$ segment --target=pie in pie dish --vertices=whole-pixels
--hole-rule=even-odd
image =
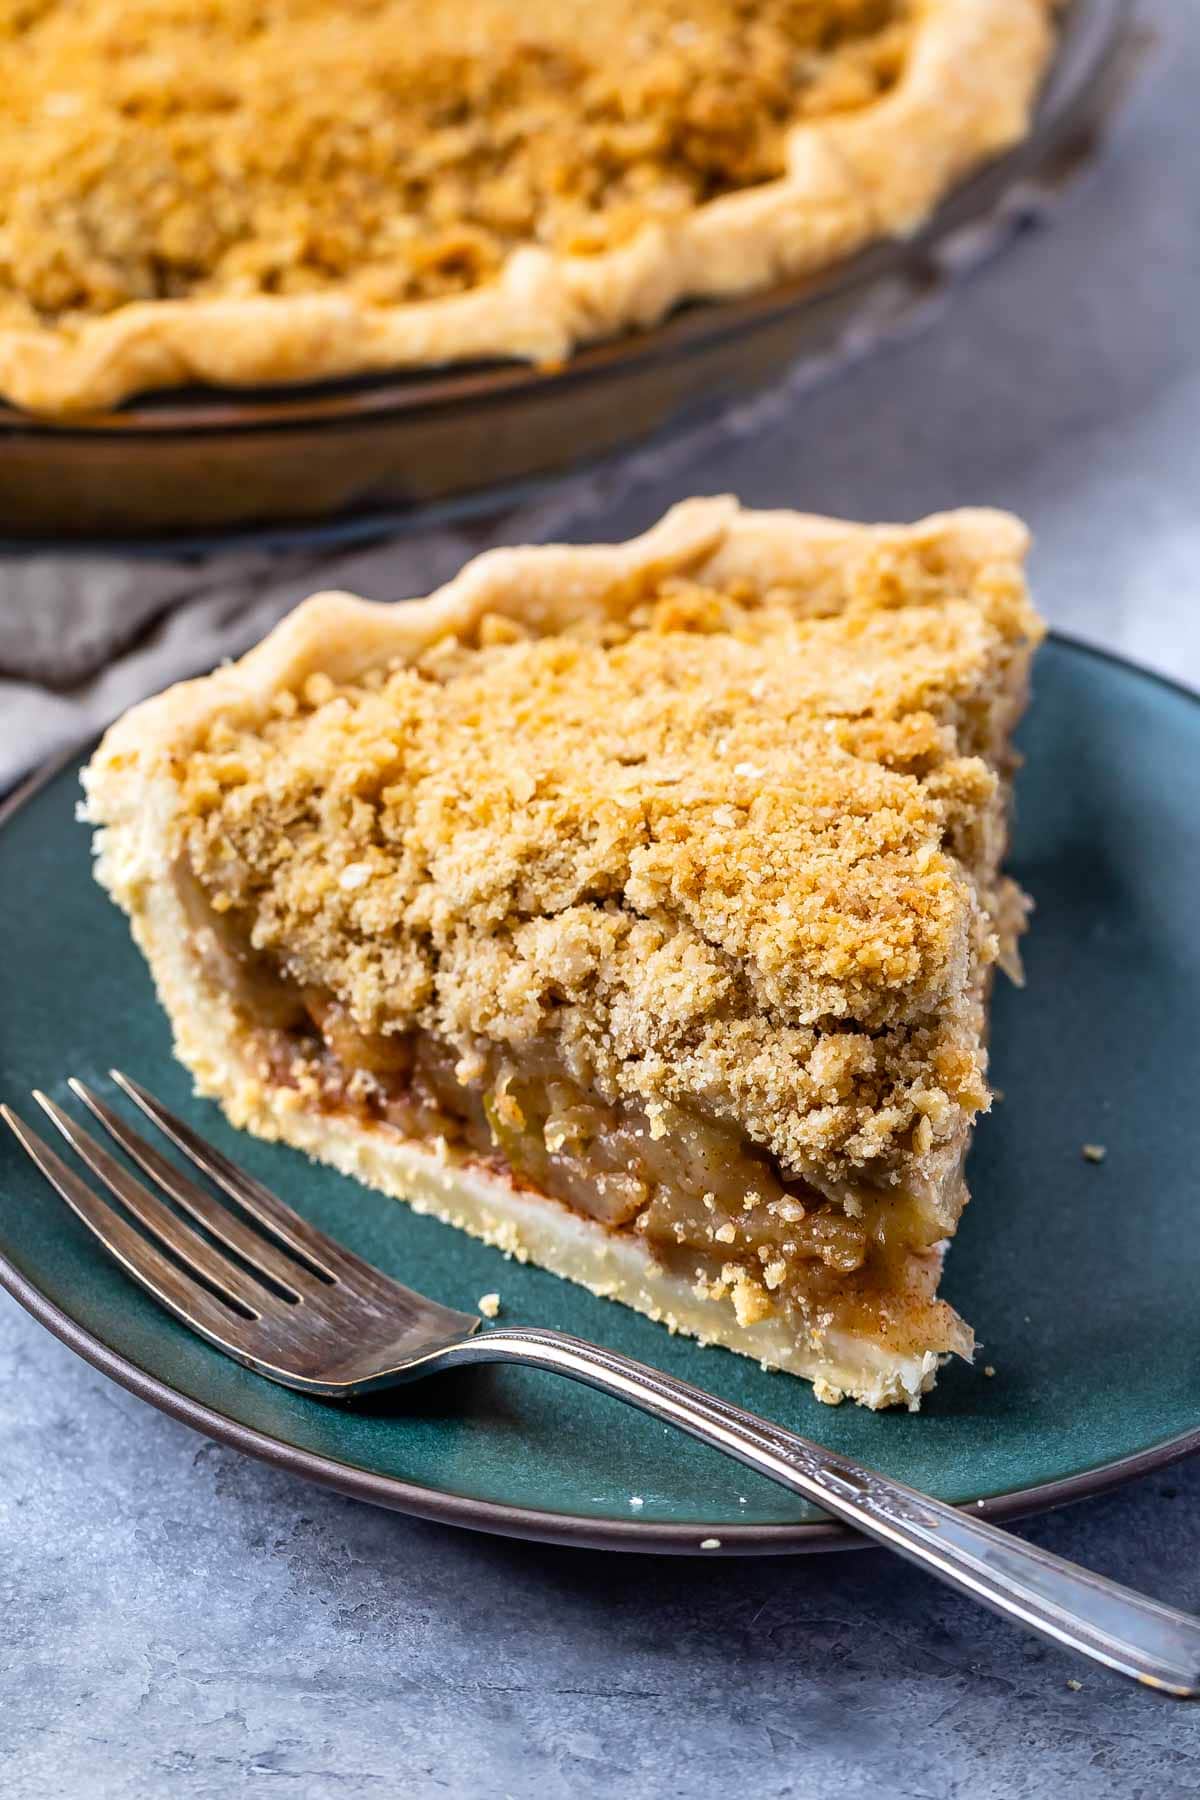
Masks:
[[[993,965],[1015,963],[1026,903],[1001,870],[1016,722],[1040,625],[1021,578],[1025,528],[1005,513],[962,510],[906,527],[857,525],[709,500],[684,502],[645,536],[622,545],[492,550],[429,600],[387,606],[333,593],[310,598],[242,661],[138,706],[109,731],[84,777],[101,881],[129,914],[190,1071],[237,1125],[293,1145],[500,1247],[686,1331],[813,1379],[822,1398],[915,1406],[947,1351],[971,1355],[971,1331],[936,1294],[943,1249],[967,1198],[962,1169],[974,1116],[986,1108],[985,1006]]]
[[[1054,0],[562,0],[543,8],[508,0],[4,0],[0,12],[0,395],[45,414],[111,406],[134,392],[191,382],[234,384],[295,381],[492,355],[556,363],[579,343],[659,320],[680,299],[741,293],[830,266],[874,238],[910,232],[966,172],[1022,137],[1051,48]]]

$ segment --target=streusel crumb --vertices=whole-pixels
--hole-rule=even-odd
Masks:
[[[912,8],[908,0],[707,0],[560,0],[545,8],[493,0],[167,0],[0,0],[0,321],[70,323],[141,299],[307,293],[340,285],[371,306],[451,294],[492,280],[513,250],[529,243],[585,255],[624,243],[644,226],[783,173],[787,128],[800,120],[866,106],[894,83],[904,64]]]
[[[901,557],[875,548],[852,564],[840,594],[668,577],[623,590],[555,636],[492,631],[433,644],[416,664],[379,670],[347,687],[308,679],[291,710],[218,719],[184,769],[182,848],[214,905],[233,911],[294,981],[335,995],[365,1033],[424,1030],[453,1045],[466,1071],[489,1044],[514,1054],[547,1039],[580,1085],[654,1111],[673,1100],[734,1121],[786,1169],[886,1180],[891,1170],[933,1163],[988,1101],[981,1033],[984,982],[1015,907],[997,873],[1006,831],[1007,733],[1023,701],[1027,649],[1040,630],[1014,565],[993,566],[965,581],[930,547]]]

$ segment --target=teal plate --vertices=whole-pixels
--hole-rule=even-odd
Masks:
[[[104,1071],[119,1064],[334,1236],[431,1296],[466,1310],[487,1290],[501,1293],[505,1319],[569,1328],[700,1384],[934,1494],[999,1518],[1096,1491],[1200,1446],[1200,1103],[1197,1098],[1200,703],[1181,688],[1061,639],[1039,657],[1012,868],[1037,901],[1023,994],[1000,984],[993,1019],[994,1075],[1005,1100],[980,1127],[970,1172],[974,1198],[948,1262],[945,1291],[983,1340],[976,1366],[950,1365],[919,1416],[820,1406],[806,1384],[681,1338],[309,1163],[298,1153],[235,1135],[210,1104],[195,1101],[123,918],[90,879],[88,835],[73,819],[79,788],[73,763],[15,806],[0,833],[0,921],[6,970],[0,1020],[0,1095],[24,1109],[33,1084],[69,1102],[64,1079],[72,1072],[111,1092]],[[49,1328],[118,1382],[208,1434],[354,1495],[418,1514],[525,1537],[636,1549],[687,1551],[714,1535],[725,1552],[794,1551],[856,1542],[797,1498],[642,1416],[549,1374],[500,1369],[445,1379],[345,1408],[284,1391],[207,1347],[127,1280],[6,1137],[0,1148],[0,1280]],[[1083,1159],[1083,1143],[1106,1145],[1103,1163]]]

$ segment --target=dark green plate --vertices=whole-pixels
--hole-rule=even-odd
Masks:
[[[994,1009],[994,1074],[1005,1100],[980,1127],[970,1173],[974,1198],[949,1260],[945,1292],[975,1326],[984,1346],[975,1367],[948,1366],[920,1416],[820,1406],[805,1384],[683,1339],[308,1163],[297,1153],[236,1136],[211,1105],[194,1101],[124,920],[90,879],[88,835],[72,818],[79,790],[73,764],[18,805],[0,831],[0,916],[5,972],[0,1021],[0,1095],[28,1113],[34,1083],[63,1099],[71,1072],[105,1088],[108,1065],[120,1064],[336,1237],[430,1295],[462,1309],[498,1289],[507,1319],[566,1327],[697,1382],[938,1495],[999,1517],[1095,1491],[1200,1445],[1200,1102],[1197,1091],[1200,703],[1182,690],[1102,655],[1057,640],[1039,658],[1012,867],[1037,900],[1024,994],[1001,984]],[[631,1548],[685,1551],[716,1535],[725,1551],[799,1550],[854,1541],[796,1498],[642,1416],[550,1375],[501,1370],[439,1380],[351,1410],[285,1392],[204,1345],[125,1278],[6,1137],[0,1148],[0,1279],[48,1327],[115,1379],[209,1434],[356,1495],[413,1512],[518,1535]],[[1107,1146],[1102,1164],[1083,1160],[1084,1142]]]

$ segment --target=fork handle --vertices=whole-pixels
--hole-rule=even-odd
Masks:
[[[938,1575],[945,1582],[1036,1632],[1153,1687],[1180,1697],[1200,1697],[1200,1619],[1163,1605],[813,1443],[780,1426],[616,1352],[549,1329],[514,1327],[489,1330],[453,1347],[438,1360],[447,1363],[515,1363],[557,1372],[607,1393],[681,1429],[819,1505],[822,1509]]]

